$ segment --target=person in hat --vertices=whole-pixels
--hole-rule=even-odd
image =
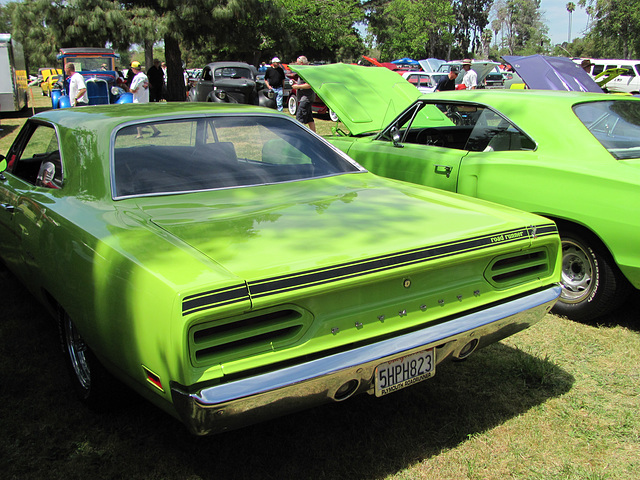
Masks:
[[[276,106],[278,111],[283,111],[283,94],[284,84],[286,77],[279,58],[276,56],[271,61],[271,66],[267,70],[264,77],[265,83],[269,89],[274,91],[276,95]]]
[[[131,82],[130,91],[133,95],[133,103],[149,103],[149,81],[147,75],[142,70],[140,63],[134,60],[131,64],[131,69],[134,74],[134,76]],[[159,135],[160,131],[153,125],[151,125],[153,132],[151,136],[154,137]],[[138,126],[138,134],[136,138],[142,138],[142,128]]]
[[[459,71],[457,67],[451,67],[451,68],[447,76],[440,80],[437,85],[435,91],[439,92],[440,91],[455,90],[456,87],[455,84]]]
[[[477,73],[473,70],[471,68],[472,63],[470,59],[464,59],[462,63],[462,67],[465,72],[462,82],[463,85],[465,85],[465,89],[469,90],[472,89],[476,89],[477,85]]]
[[[581,63],[581,66],[584,71],[588,73],[592,72],[591,71],[591,66],[594,65],[591,61],[590,59],[583,59]]]

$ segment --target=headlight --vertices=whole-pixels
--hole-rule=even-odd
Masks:
[[[115,96],[119,96],[126,92],[120,87],[114,86],[112,87],[111,88],[111,94]]]
[[[227,96],[226,92],[222,90],[216,90],[215,95],[221,100],[225,100]]]

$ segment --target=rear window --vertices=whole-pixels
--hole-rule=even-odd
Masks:
[[[307,129],[288,119],[265,116],[222,116],[216,117],[181,119],[131,125],[120,129],[116,135],[113,156],[113,185],[114,197],[187,192],[288,182],[360,171],[359,167],[345,158],[325,142],[309,133]]]
[[[621,101],[606,101],[581,104],[574,106],[574,112],[592,134],[617,160],[640,158],[640,101],[619,100]]]

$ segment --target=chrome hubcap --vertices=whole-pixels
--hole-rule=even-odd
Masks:
[[[595,287],[595,284],[593,276],[596,269],[593,258],[581,245],[571,240],[562,240],[562,282],[563,290],[560,298],[567,303],[577,303],[589,296]]]

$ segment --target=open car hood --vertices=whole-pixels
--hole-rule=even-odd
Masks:
[[[504,61],[511,65],[516,72],[530,89],[557,90],[591,92],[604,93],[597,83],[581,67],[570,59],[565,57],[549,57],[537,54],[529,56],[503,56]]]
[[[381,130],[393,119],[421,95],[418,89],[397,73],[382,67],[368,67],[338,63],[320,66],[290,65],[291,69],[299,75],[303,80],[311,85],[314,91],[329,108],[333,110],[350,131],[354,135]]]

